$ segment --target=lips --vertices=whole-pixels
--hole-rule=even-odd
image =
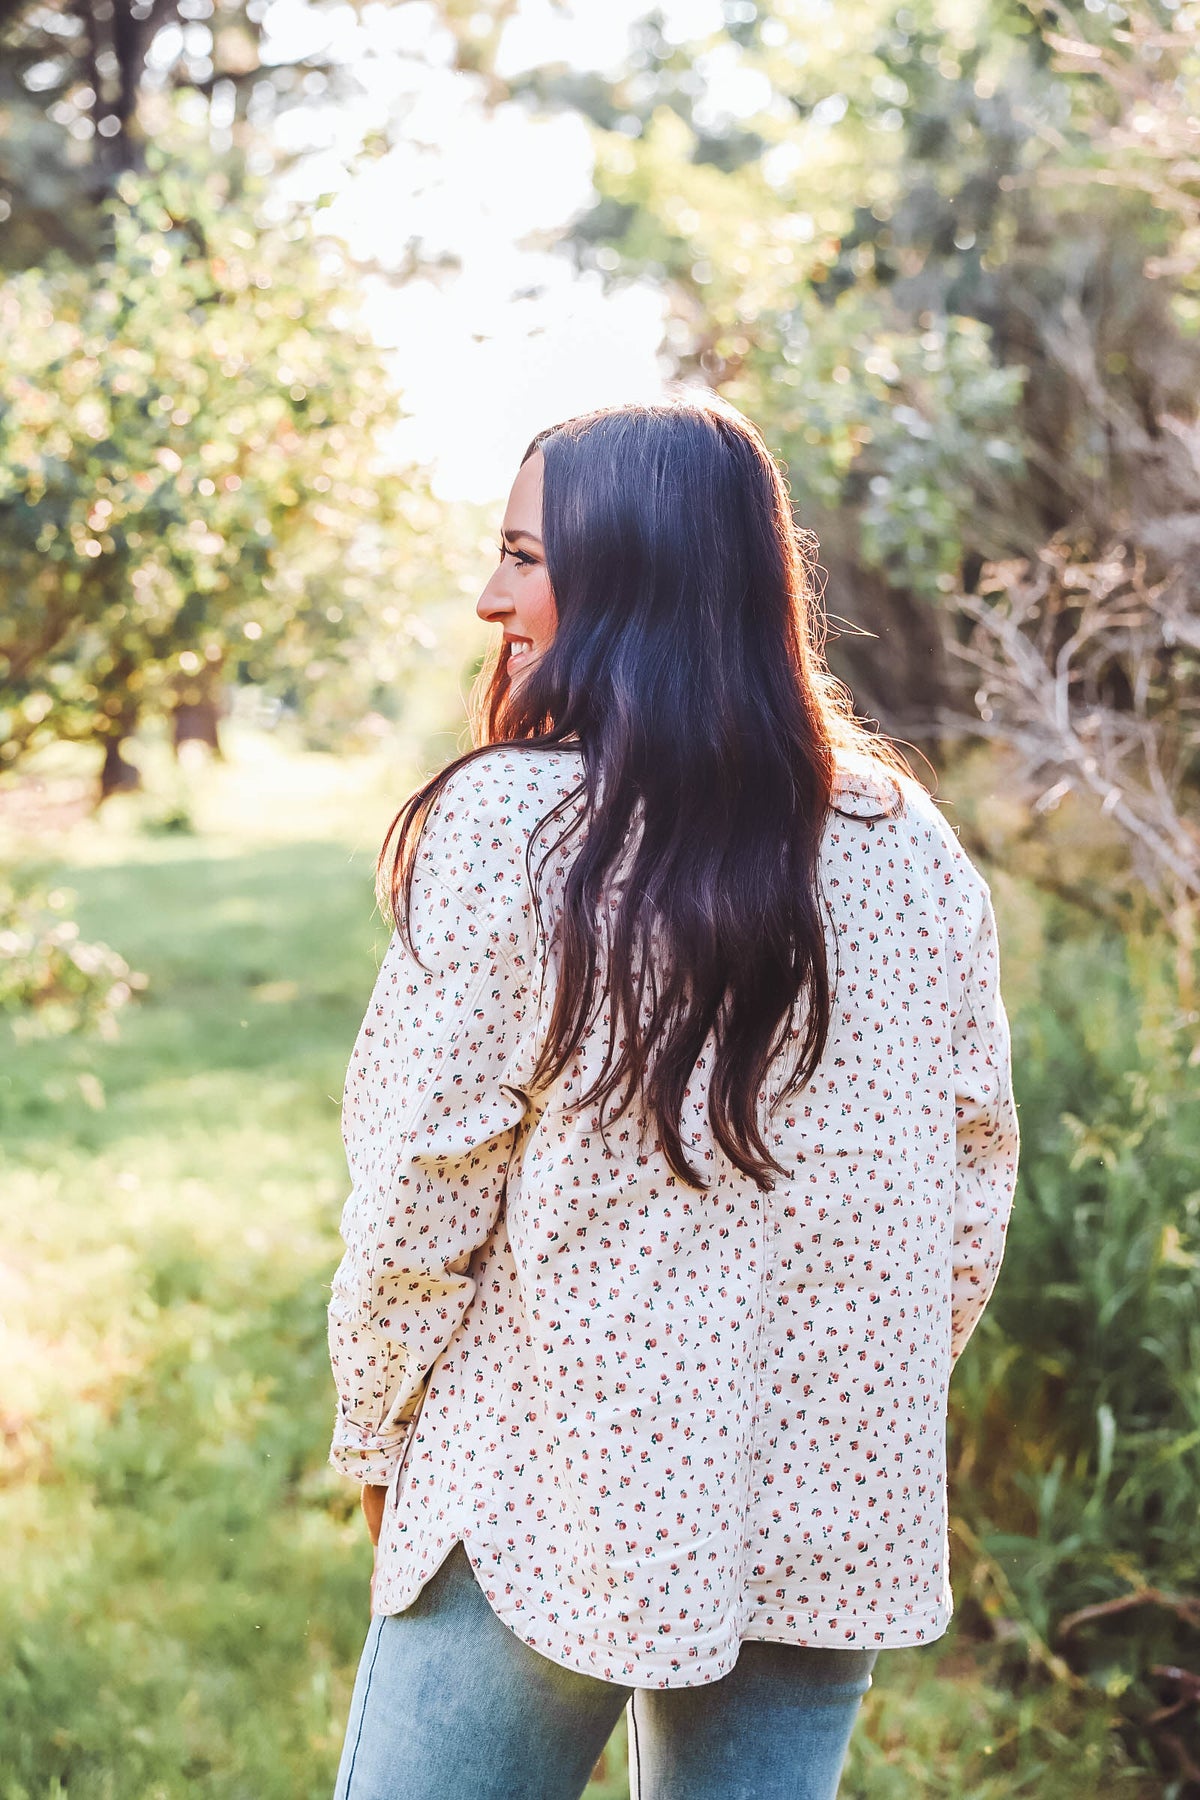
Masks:
[[[508,646],[508,667],[510,671],[523,666],[534,659],[533,641],[528,638],[505,634],[504,641]]]

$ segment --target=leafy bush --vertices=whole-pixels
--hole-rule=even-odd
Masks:
[[[74,897],[68,890],[0,879],[0,1014],[13,1014],[13,1032],[29,1037],[94,1027],[108,1039],[116,1035],[116,1014],[148,981],[143,974],[133,971],[122,956],[106,944],[86,942],[68,911]]]
[[[148,150],[144,173],[123,172],[104,204],[107,243],[102,257],[77,265],[57,256],[6,281],[0,299],[6,354],[0,369],[0,563],[6,598],[0,621],[0,766],[61,740],[102,745],[101,796],[137,783],[122,747],[144,721],[191,718],[215,739],[222,690],[246,679],[293,698],[332,680],[345,716],[356,717],[396,677],[420,631],[411,604],[445,573],[431,570],[428,531],[441,517],[421,473],[382,466],[382,440],[398,419],[398,401],[358,315],[360,293],[341,246],[320,232],[319,208],[272,211],[259,181],[215,171],[184,133],[177,153]],[[422,579],[410,583],[414,561],[426,566]]]
[[[1197,1105],[1197,1020],[1171,999],[1168,944],[1105,936],[1051,943],[1042,959],[1039,996],[1014,1017],[1014,1063],[1023,1134],[1021,1178],[1006,1262],[994,1301],[955,1383],[954,1447],[959,1531],[976,1564],[968,1587],[994,1632],[1019,1640],[1025,1655],[1068,1684],[1097,1686],[1116,1702],[1128,1732],[1152,1731],[1164,1764],[1190,1784],[1199,1780],[1200,1600],[1196,1553],[1200,1512],[1200,1325],[1196,1297],[1200,1252],[1200,1109]]]

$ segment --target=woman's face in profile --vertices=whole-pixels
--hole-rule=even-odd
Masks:
[[[542,539],[543,456],[537,450],[522,465],[513,484],[503,518],[498,565],[476,605],[479,618],[502,627],[508,671],[514,683],[541,657],[553,636],[557,621]]]

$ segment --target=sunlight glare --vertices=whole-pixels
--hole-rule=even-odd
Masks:
[[[353,102],[294,108],[276,121],[276,141],[297,159],[278,184],[294,200],[333,195],[321,220],[371,272],[366,278],[368,324],[387,355],[409,415],[388,443],[395,456],[429,467],[439,496],[490,501],[505,495],[526,442],[540,426],[593,406],[662,392],[663,297],[648,281],[606,293],[598,274],[577,272],[568,258],[547,248],[564,225],[591,202],[592,140],[578,113],[540,118],[518,102],[485,107],[480,78],[452,68],[451,42],[430,5],[365,6],[360,19],[344,6],[332,16],[298,0],[275,0],[267,17],[272,56],[321,53],[346,67],[358,90]],[[525,0],[505,29],[501,61],[504,75],[559,60],[576,69],[618,65],[644,0],[554,8],[544,0]],[[671,0],[663,15],[681,41],[720,22],[713,0]],[[390,148],[366,160],[357,154],[370,132],[384,133]],[[406,278],[388,281],[388,270],[405,270]]]

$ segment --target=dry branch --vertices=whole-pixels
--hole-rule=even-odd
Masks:
[[[1037,807],[1045,811],[1072,788],[1093,794],[1129,841],[1137,876],[1166,914],[1200,903],[1200,830],[1193,815],[1200,742],[1200,623],[1176,574],[1150,579],[1145,553],[1115,540],[1087,558],[1060,533],[1033,558],[986,565],[977,592],[958,596],[958,607],[975,626],[967,640],[950,648],[978,671],[976,698],[981,730],[1010,744],[1043,791]]]

